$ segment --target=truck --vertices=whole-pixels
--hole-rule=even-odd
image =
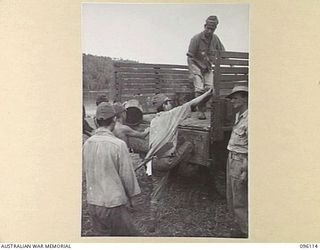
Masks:
[[[193,154],[189,161],[190,163],[208,169],[214,176],[216,171],[225,171],[225,165],[227,157],[227,145],[232,129],[234,121],[235,113],[229,100],[225,98],[231,91],[235,85],[248,85],[249,73],[249,53],[245,52],[223,51],[216,51],[212,65],[212,69],[214,73],[214,86],[215,92],[206,115],[208,119],[204,120],[197,119],[196,113],[191,113],[192,116],[183,121],[178,128],[178,142],[186,140],[192,141],[195,145]],[[151,120],[157,112],[151,102],[152,96],[159,93],[163,93],[173,100],[175,100],[176,105],[180,105],[194,98],[194,89],[192,80],[187,65],[159,64],[131,62],[120,62],[114,61],[113,66],[112,75],[113,83],[108,90],[110,99],[123,103],[132,100],[138,101],[139,105],[130,107],[127,112],[127,125],[137,130],[143,130],[150,125]],[[145,140],[129,137],[129,148],[143,156],[148,152],[148,138]],[[85,99],[92,98],[105,90],[98,90],[91,92],[84,92]]]

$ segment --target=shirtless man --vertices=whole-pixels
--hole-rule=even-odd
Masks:
[[[123,124],[126,119],[126,110],[123,105],[122,106],[120,103],[116,103],[113,105],[116,112],[117,120],[113,133],[116,137],[124,141],[128,144],[128,137],[137,137],[143,139],[149,134],[149,128],[146,129],[142,132],[134,130],[128,126]]]

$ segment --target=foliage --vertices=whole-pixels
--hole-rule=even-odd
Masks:
[[[113,58],[101,56],[96,56],[88,54],[83,54],[83,91],[94,91],[107,90],[112,85],[114,80],[113,67],[113,62],[117,61],[124,62],[136,62],[131,60],[125,60],[121,58]]]

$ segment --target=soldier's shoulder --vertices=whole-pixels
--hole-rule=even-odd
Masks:
[[[195,40],[200,39],[200,38],[202,34],[202,32],[195,34],[191,39],[191,40]]]
[[[219,36],[215,34],[213,34],[213,38],[216,39],[220,40]]]

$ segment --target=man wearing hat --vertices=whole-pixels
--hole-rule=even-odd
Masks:
[[[106,94],[99,94],[96,99],[96,105],[97,107],[100,103],[104,102],[108,102],[108,98]]]
[[[106,94],[102,93],[103,94],[99,94],[96,99],[96,106],[98,107],[99,104],[103,102],[109,103],[108,102],[108,98]],[[94,129],[96,129],[100,126],[97,124],[96,117],[93,117],[93,123]]]
[[[135,137],[143,139],[149,134],[149,128],[142,132],[134,130],[128,126],[123,124],[126,119],[126,110],[124,106],[120,103],[114,103],[114,108],[116,113],[117,119],[114,130],[113,129],[113,134],[120,139],[121,139],[126,142],[127,145],[128,143],[128,137]]]
[[[229,152],[227,163],[227,199],[228,207],[233,214],[235,220],[239,226],[240,232],[236,230],[231,232],[231,236],[238,237],[248,237],[248,86],[235,86],[232,91],[227,97],[231,100],[233,107],[237,112],[235,121],[229,142],[227,148]]]
[[[126,206],[131,197],[135,196],[141,192],[139,185],[137,181],[132,162],[125,142],[115,137],[112,132],[115,126],[116,120],[116,112],[111,104],[104,102],[98,105],[96,113],[96,117],[99,128],[96,129],[95,134],[86,141],[83,147],[83,165],[86,173],[87,195],[87,200],[89,212],[91,216],[94,230],[97,235],[124,236],[128,236],[139,235],[133,224],[129,213]]]
[[[200,96],[178,107],[173,107],[172,100],[163,94],[157,94],[152,99],[153,104],[157,111],[156,117],[152,119],[150,125],[149,146],[149,150],[145,158],[147,159],[154,158],[151,162],[152,165],[147,167],[147,173],[152,175],[151,210],[151,223],[149,231],[155,231],[158,220],[158,212],[159,202],[163,196],[170,172],[181,163],[188,160],[193,150],[193,145],[191,141],[178,142],[178,125],[191,114],[191,108],[196,106],[206,98],[211,98],[213,90],[211,87],[209,90]]]
[[[192,38],[190,42],[189,47],[187,54],[187,58],[189,70],[193,78],[194,87],[195,91],[195,96],[199,96],[205,92],[208,87],[213,87],[213,79],[212,64],[214,56],[214,52],[218,50],[222,51],[226,50],[218,37],[214,32],[216,29],[219,22],[217,16],[209,16],[206,20],[204,27],[204,31],[196,35]],[[205,113],[204,113],[206,109],[205,104],[208,100],[204,100],[201,104],[198,105],[199,119],[206,119]]]

